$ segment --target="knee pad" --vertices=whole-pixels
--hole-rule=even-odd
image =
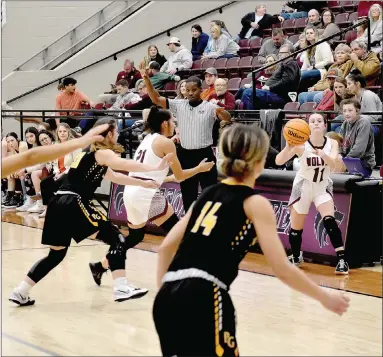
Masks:
[[[343,246],[342,235],[341,231],[334,217],[332,216],[327,216],[323,217],[323,223],[334,249],[336,249]]]
[[[178,216],[177,216],[174,212],[173,215],[166,220],[160,227],[167,233],[179,222]]]
[[[134,247],[144,239],[145,231],[145,227],[141,227],[143,228],[135,229],[129,228],[129,234],[125,239],[125,249],[127,250]]]
[[[125,270],[126,250],[123,243],[118,243],[113,246],[110,246],[109,250],[106,256],[108,260],[110,269],[112,272],[116,270]]]
[[[40,281],[43,278],[60,263],[65,257],[68,250],[68,247],[60,250],[56,250],[50,249],[49,254],[45,257],[40,260],[36,263],[34,265],[30,270],[27,275],[30,279],[36,283]]]
[[[96,237],[96,239],[100,240],[108,245],[112,246],[116,246],[118,244],[122,244],[126,241],[124,236],[120,231],[117,226],[116,226],[109,221],[104,221],[106,222],[100,222],[100,229]]]

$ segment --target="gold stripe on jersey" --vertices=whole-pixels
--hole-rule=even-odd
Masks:
[[[219,356],[219,357],[223,355],[224,351],[223,347],[220,344],[220,333],[222,329],[222,320],[223,316],[222,305],[222,297],[220,292],[219,289],[216,284],[213,284],[214,290],[214,309],[215,331],[215,347],[216,355]]]
[[[84,214],[88,220],[93,226],[98,227],[98,222],[91,219],[91,215],[88,211],[84,205],[79,198],[78,201],[77,201],[81,210]],[[102,217],[93,217],[94,219],[98,218],[98,220]]]
[[[100,215],[102,220],[107,221],[107,217],[103,214],[103,212],[96,207],[93,203],[94,202],[90,201],[89,204],[90,207],[94,210]]]

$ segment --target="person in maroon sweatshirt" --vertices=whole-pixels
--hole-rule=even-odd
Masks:
[[[138,80],[142,78],[140,71],[139,71],[134,67],[134,63],[131,59],[126,59],[124,63],[124,71],[119,72],[117,76],[116,82],[116,84],[119,80],[124,79],[128,82],[129,86],[129,89],[135,88],[136,83]]]
[[[225,110],[234,110],[235,108],[235,99],[234,95],[227,91],[227,80],[225,79],[217,78],[214,84],[215,92],[216,93],[211,94],[207,100],[221,107],[225,108]]]

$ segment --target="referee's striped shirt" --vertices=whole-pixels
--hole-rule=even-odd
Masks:
[[[199,105],[195,107],[191,106],[188,100],[184,99],[167,99],[168,107],[176,119],[179,130],[180,142],[181,146],[185,149],[192,150],[204,148],[213,145],[213,130],[214,122],[216,119],[216,109],[220,107],[210,102],[204,101]]]

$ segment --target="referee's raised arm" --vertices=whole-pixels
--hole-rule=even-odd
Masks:
[[[148,70],[144,68],[141,72],[142,78],[143,78],[147,88],[148,94],[153,104],[160,106],[163,108],[168,109],[167,104],[167,100],[166,98],[159,95],[159,94],[154,88],[150,80]]]

